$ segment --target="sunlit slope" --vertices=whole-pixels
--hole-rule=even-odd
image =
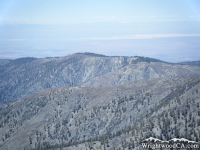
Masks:
[[[22,58],[14,60],[1,60],[2,64],[0,71],[0,102],[3,103],[17,100],[28,94],[40,91],[44,89],[57,87],[62,86],[74,86],[78,85],[89,86],[112,86],[121,84],[133,81],[144,79],[148,80],[158,78],[174,79],[180,77],[191,77],[196,76],[200,74],[200,68],[196,66],[191,66],[175,64],[166,63],[155,59],[142,57],[108,57],[103,55],[87,53],[76,53],[78,54],[69,55],[65,57],[45,58],[38,59],[36,58]]]

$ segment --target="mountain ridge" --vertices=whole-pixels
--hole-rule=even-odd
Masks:
[[[63,57],[33,58],[23,58],[12,61],[0,61],[4,62],[0,69],[0,96],[1,100],[0,109],[0,149],[4,150],[17,149],[35,150],[42,149],[51,150],[56,149],[71,150],[106,149],[104,150],[123,149],[141,149],[141,142],[150,137],[164,141],[168,141],[175,138],[179,139],[183,138],[192,141],[199,142],[200,132],[199,128],[200,126],[200,67],[198,66],[169,63],[154,59],[142,57],[112,57],[89,53],[84,54],[80,53]]]
[[[91,86],[110,86],[136,80],[144,79],[148,79],[160,77],[171,77],[173,78],[177,76],[194,76],[198,75],[200,71],[199,67],[187,66],[175,64],[167,63],[156,59],[134,56],[136,57],[116,56],[118,57],[106,56],[100,54],[86,53],[75,53],[77,54],[70,55],[63,57],[41,58],[39,59],[30,57],[26,58],[17,59],[6,63],[0,69],[0,102],[3,103],[17,100],[28,94],[36,92],[43,89],[56,87],[61,86],[74,86],[78,85]],[[169,69],[168,73],[164,68]],[[101,79],[101,82],[97,81]]]

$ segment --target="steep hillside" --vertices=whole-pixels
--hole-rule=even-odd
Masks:
[[[0,59],[0,67],[1,67],[11,62],[13,60],[5,59]]]
[[[183,62],[179,64],[189,65],[196,66],[200,66],[200,61],[189,61],[187,62]]]
[[[1,62],[4,62],[0,68],[0,103],[10,102],[19,99],[28,94],[40,91],[44,89],[53,88],[61,86],[75,86],[79,85],[90,86],[112,86],[132,81],[135,81],[143,79],[147,79],[148,80],[156,78],[168,78],[187,77],[196,76],[200,74],[200,68],[195,66],[190,66],[174,64],[165,63],[158,60],[149,58],[141,57],[110,57],[102,55],[90,53],[79,53],[71,55],[65,57],[45,58],[41,59],[33,58],[22,58],[14,60],[5,61],[1,60]]]
[[[102,149],[127,148],[138,148],[142,139],[152,136],[162,139],[168,139],[174,137],[183,137],[199,141],[200,132],[199,128],[200,124],[200,110],[199,106],[200,100],[200,96],[199,92],[200,86],[200,77],[188,79],[183,78],[173,79],[167,79],[163,78],[148,80],[140,80],[110,87],[83,87],[79,86],[71,87],[64,87],[49,89],[29,95],[13,103],[5,104],[0,106],[0,132],[1,138],[0,145],[0,149],[4,150],[9,149],[29,149],[33,148],[38,149],[42,147],[48,149],[65,147],[65,149],[86,149],[90,148],[97,149]]]
[[[196,76],[198,76],[200,73],[199,67],[192,67],[185,65],[172,64],[161,62],[144,62],[146,61],[134,64],[128,64],[125,66],[119,69],[105,74],[100,76],[95,77],[91,79],[84,83],[82,84],[85,86],[102,86],[100,87],[111,86],[126,83],[131,81],[135,81],[143,79],[148,80],[159,78],[174,79],[182,77],[186,78],[190,78]]]
[[[47,149],[82,150],[95,149],[100,150],[104,149],[108,150],[119,149],[141,149],[141,141],[147,138],[152,137],[164,140],[169,140],[172,138],[184,138],[199,142],[200,136],[200,109],[199,105],[200,101],[200,66],[167,63],[159,60],[137,56],[133,57],[113,56],[107,56],[90,53],[77,53],[66,57],[32,58],[22,58],[14,60],[0,60],[0,130],[0,150],[26,150]]]
[[[89,79],[109,72],[120,68],[128,63],[127,61],[128,58],[118,57],[113,58],[109,57],[100,57],[89,55],[77,54],[73,54],[75,55],[70,55],[66,57],[54,58],[35,59],[29,58],[24,58],[15,60],[5,65],[1,68],[0,79],[1,80],[0,85],[0,102],[13,101],[23,97],[24,95],[39,91],[39,90],[44,89],[61,86],[65,86],[67,85],[72,86],[81,84]],[[128,61],[132,60],[130,59]]]

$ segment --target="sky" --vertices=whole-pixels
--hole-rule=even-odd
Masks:
[[[155,58],[170,62],[176,62],[200,60],[200,0],[168,0],[164,1],[156,0],[86,0],[15,0],[0,0],[0,59],[14,59],[22,57],[36,57],[40,58],[45,57],[65,56],[71,54],[79,52],[90,52],[102,54],[110,56],[142,56]]]

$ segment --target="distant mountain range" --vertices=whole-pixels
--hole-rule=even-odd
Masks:
[[[141,143],[145,140],[164,141],[185,139],[199,143],[200,141],[200,109],[199,105],[200,101],[200,67],[195,65],[190,65],[181,63],[169,63],[150,58],[136,56],[132,57],[118,56],[107,56],[90,53],[78,53],[64,57],[34,58],[21,58],[13,60],[0,60],[0,150],[7,150],[13,149],[18,150],[24,149],[29,150],[44,149],[49,150],[54,149],[73,150],[104,149],[108,150],[119,149],[136,149],[141,148]]]
[[[159,60],[150,58],[136,56],[134,57],[116,56],[110,57],[102,55],[90,53],[78,53],[64,57],[46,58],[39,59],[29,57],[25,58],[21,58],[13,60],[0,60],[1,67],[0,68],[0,102],[2,103],[14,101],[21,98],[25,95],[40,91],[40,90],[62,86],[75,86],[79,85],[86,86],[112,86],[132,81],[135,81],[143,79],[148,80],[155,78],[167,78],[188,77],[200,75],[200,71],[199,67],[188,66],[163,62]]]

